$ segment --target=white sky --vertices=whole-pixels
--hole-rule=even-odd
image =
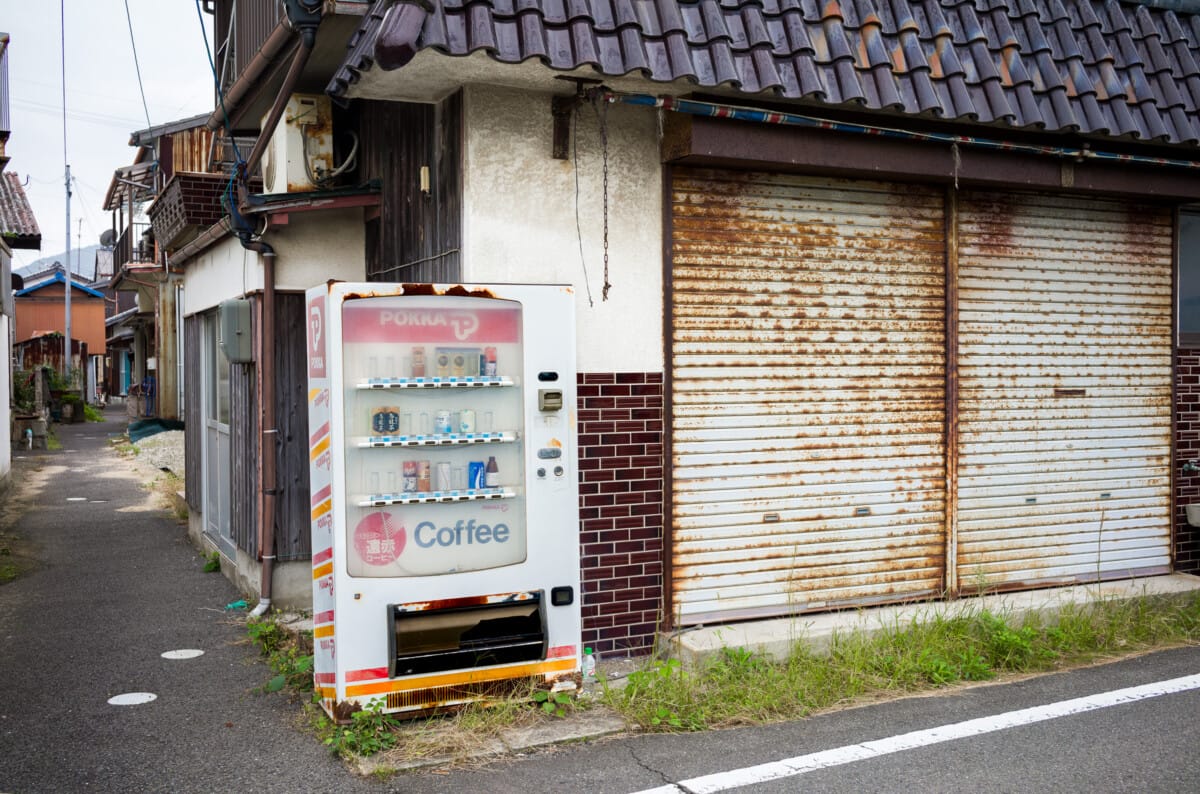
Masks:
[[[6,150],[11,160],[6,169],[30,180],[25,188],[42,233],[42,251],[14,251],[14,268],[64,251],[66,234],[65,162],[69,162],[74,182],[71,206],[71,246],[96,244],[111,222],[110,214],[100,208],[115,168],[131,163],[135,152],[128,144],[130,133],[149,127],[139,91],[124,0],[65,0],[67,158],[64,162],[62,95],[62,48],[60,44],[60,0],[0,0],[0,30],[11,35],[8,52],[11,135]],[[213,83],[195,0],[127,0],[151,123],[156,125],[211,111],[213,104]],[[203,15],[211,47],[212,16]]]

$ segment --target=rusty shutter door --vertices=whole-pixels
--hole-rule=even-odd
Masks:
[[[944,588],[944,218],[942,194],[926,188],[788,176],[677,169],[673,178],[671,310],[673,616],[682,624],[872,603],[938,593]]]
[[[957,579],[964,589],[1062,583],[1168,571],[1170,562],[1170,522],[1172,226],[1167,210],[1061,197],[965,194],[960,203],[959,244],[960,433]]]

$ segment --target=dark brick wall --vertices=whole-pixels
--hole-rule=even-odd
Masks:
[[[662,602],[663,558],[663,386],[661,373],[582,373],[578,376],[583,643],[599,652],[649,651],[653,644]]]
[[[1186,520],[1185,509],[1186,504],[1200,502],[1200,474],[1183,475],[1182,462],[1189,460],[1200,460],[1200,349],[1178,349],[1176,363],[1176,426],[1175,491],[1175,570],[1188,573],[1200,573],[1200,528],[1189,527]]]

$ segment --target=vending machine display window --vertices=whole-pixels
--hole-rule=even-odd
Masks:
[[[521,304],[510,301],[491,301],[484,310],[474,298],[441,297],[426,308],[412,298],[374,297],[348,301],[343,310],[342,361],[349,378],[344,385],[347,492],[346,517],[348,573],[358,577],[421,576],[482,570],[523,562],[527,555],[527,524],[523,488],[521,423],[524,400]]]

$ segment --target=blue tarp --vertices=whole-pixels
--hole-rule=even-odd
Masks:
[[[133,421],[129,424],[128,433],[131,443],[136,443],[148,437],[167,431],[184,429],[184,423],[177,420],[152,418]]]

